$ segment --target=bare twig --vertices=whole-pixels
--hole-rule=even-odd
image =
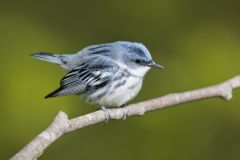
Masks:
[[[134,104],[129,105],[123,108],[108,109],[111,119],[122,119],[127,109],[127,115],[129,116],[142,115],[147,112],[151,111],[165,108],[173,106],[179,104],[197,100],[202,99],[213,97],[221,97],[229,101],[232,97],[232,90],[236,88],[240,88],[240,75],[231,79],[220,84],[209,87],[181,93],[170,94],[162,97],[142,102]],[[69,120],[67,115],[61,111],[59,112],[50,126],[36,137],[28,144],[21,150],[10,159],[15,160],[30,160],[38,158],[48,146],[58,139],[61,136],[66,133],[74,131],[78,129],[82,128],[102,122],[104,122],[105,118],[105,114],[100,110],[75,118]]]

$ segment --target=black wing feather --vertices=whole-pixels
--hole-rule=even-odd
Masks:
[[[112,60],[107,58],[103,56],[91,56],[78,66],[73,69],[66,75],[61,79],[60,86],[59,88],[46,96],[45,98],[60,96],[66,95],[75,94],[85,93],[94,89],[98,89],[108,84],[116,73],[118,69],[118,67]]]

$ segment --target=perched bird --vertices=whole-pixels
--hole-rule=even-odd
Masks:
[[[80,94],[88,101],[92,102],[103,109],[114,107],[121,107],[138,94],[142,86],[144,77],[151,67],[156,68],[163,68],[162,66],[154,62],[147,48],[141,43],[121,41],[109,43],[89,46],[81,50],[75,54],[65,54],[61,55],[44,52],[33,54],[32,57],[42,60],[58,64],[69,72],[61,79],[60,87],[45,97],[45,98],[76,94]]]

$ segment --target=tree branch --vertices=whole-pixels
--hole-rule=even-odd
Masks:
[[[123,118],[126,111],[128,116],[142,115],[147,112],[151,111],[165,108],[173,106],[179,104],[197,100],[202,99],[214,97],[221,97],[229,101],[232,97],[232,90],[236,88],[240,88],[240,75],[233,78],[220,84],[196,90],[179,93],[170,94],[162,97],[134,104],[129,105],[123,108],[108,109],[109,114],[111,118],[117,120]],[[38,158],[49,145],[51,144],[64,134],[82,128],[102,122],[105,120],[105,115],[103,111],[100,110],[75,118],[69,120],[67,115],[61,111],[59,112],[50,126],[42,132],[30,142],[21,150],[10,159],[14,160],[30,160]]]

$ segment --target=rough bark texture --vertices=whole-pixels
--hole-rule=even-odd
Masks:
[[[170,94],[162,97],[134,104],[129,105],[123,108],[112,109],[108,109],[109,114],[111,119],[120,119],[124,118],[124,114],[127,110],[127,116],[143,115],[145,113],[151,111],[165,108],[173,106],[179,104],[197,100],[202,99],[214,97],[221,97],[229,101],[232,97],[232,90],[240,87],[240,75],[231,79],[220,84],[200,89],[179,93]],[[14,160],[30,160],[38,158],[49,145],[51,144],[64,134],[85,127],[99,123],[105,121],[105,115],[103,111],[100,110],[75,118],[69,120],[67,115],[64,112],[60,111],[55,118],[50,126],[42,132],[31,141],[21,150],[10,159]]]

